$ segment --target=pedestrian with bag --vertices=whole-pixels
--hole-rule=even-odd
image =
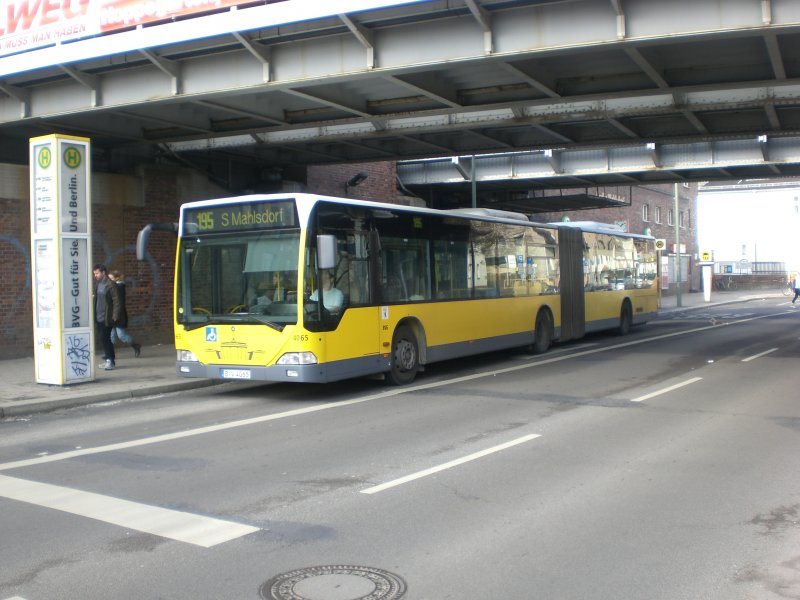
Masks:
[[[126,285],[122,273],[117,270],[113,270],[108,274],[109,279],[114,282],[117,287],[119,297],[120,311],[120,318],[117,320],[112,328],[110,336],[112,344],[116,344],[118,339],[132,347],[134,351],[134,357],[140,357],[141,347],[127,331],[128,317],[126,303]]]

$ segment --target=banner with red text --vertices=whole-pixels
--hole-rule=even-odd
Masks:
[[[222,9],[243,4],[253,4],[253,0],[0,0],[0,56],[42,47],[57,43],[134,27]],[[270,3],[283,0],[272,0],[258,4]]]

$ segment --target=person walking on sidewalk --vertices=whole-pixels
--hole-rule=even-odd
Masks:
[[[792,283],[792,285],[795,294],[791,304],[794,304],[800,294],[800,273],[796,272],[795,271],[794,276]]]
[[[117,285],[109,278],[106,266],[102,264],[96,264],[93,268],[93,274],[95,281],[94,300],[95,328],[103,346],[105,363],[100,367],[106,370],[113,370],[115,366],[115,353],[114,346],[111,340],[111,332],[116,322],[121,316],[121,307]]]
[[[110,338],[112,344],[116,344],[118,339],[132,347],[134,351],[134,357],[140,357],[141,347],[127,331],[128,317],[126,303],[126,285],[122,273],[117,270],[112,270],[108,275],[111,280],[116,284],[118,290],[119,302],[121,309],[121,317],[115,323],[111,330]]]

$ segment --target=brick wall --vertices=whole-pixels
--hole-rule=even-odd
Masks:
[[[565,215],[572,221],[595,221],[605,223],[624,221],[629,232],[641,234],[648,228],[652,237],[666,239],[668,251],[664,255],[669,255],[675,240],[675,226],[667,224],[669,211],[674,210],[674,186],[670,184],[619,187],[619,199],[627,201],[629,205],[622,207],[536,214],[531,218],[541,222],[559,222]],[[688,280],[680,288],[686,291],[700,289],[700,270],[694,266],[694,257],[698,253],[696,221],[697,195],[698,187],[696,183],[692,183],[687,186],[679,185],[679,211],[683,211],[685,215],[684,227],[680,227],[680,244],[685,247],[684,256],[688,257]],[[676,291],[674,283],[662,293],[668,294]],[[644,204],[648,207],[647,221],[644,218]],[[656,220],[660,208],[660,223]],[[550,193],[556,195],[561,192],[556,190]]]
[[[0,210],[2,214],[0,221],[0,357],[7,357],[32,355],[32,341],[33,337],[30,244],[30,208],[28,203],[15,198],[7,198],[0,190]],[[10,178],[12,174],[6,173],[6,179]]]
[[[563,216],[568,216],[573,221],[595,221],[605,223],[613,223],[617,221],[624,221],[629,232],[642,234],[647,228],[654,237],[666,239],[668,244],[674,243],[674,226],[668,224],[668,212],[674,208],[674,189],[672,184],[665,185],[629,186],[619,189],[619,199],[627,202],[628,206],[613,208],[600,208],[575,211],[535,214],[532,218],[538,221],[551,222],[559,221]],[[679,210],[684,212],[686,216],[685,227],[681,227],[681,243],[686,245],[686,253],[696,254],[696,224],[697,184],[691,184],[687,187],[679,186]],[[648,220],[644,220],[643,205],[648,205]],[[659,208],[661,213],[660,222],[656,222],[656,214]],[[557,190],[552,195],[558,194]]]
[[[307,170],[307,189],[311,193],[341,197],[372,200],[384,202],[395,202],[397,194],[396,171],[396,166],[394,162],[372,162],[335,165],[309,166]],[[346,187],[346,182],[359,173],[365,173],[368,177],[355,187]]]
[[[148,223],[177,221],[182,202],[231,195],[194,172],[170,167],[147,166],[130,175],[96,173],[92,175],[92,253],[90,264],[103,263],[110,269],[121,270],[125,277],[130,333],[143,344],[171,343],[173,338],[173,277],[176,237],[168,233],[156,231],[150,236],[147,261],[136,261],[135,248],[137,233]],[[0,359],[33,355],[30,227],[29,173],[27,166],[0,164],[0,207],[3,217],[0,221]],[[396,172],[394,163],[365,163],[309,167],[307,175],[307,188],[310,193],[393,202],[396,197]],[[360,171],[368,177],[357,186],[345,190],[345,183]]]
[[[174,235],[162,232],[155,232],[150,238],[148,261],[136,261],[135,247],[137,232],[148,223],[177,221],[180,204],[187,201],[227,195],[224,191],[208,183],[205,178],[187,170],[149,166],[132,175],[92,174],[92,253],[90,264],[103,263],[110,269],[118,269],[125,274],[128,313],[130,318],[129,331],[140,341],[146,344],[171,342],[173,334],[172,323],[172,286],[176,239]],[[0,165],[0,207],[3,217],[0,221],[0,359],[33,355],[29,182],[27,166]]]

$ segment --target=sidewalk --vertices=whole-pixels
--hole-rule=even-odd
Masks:
[[[220,381],[182,378],[176,374],[174,347],[170,344],[142,347],[141,358],[134,358],[132,350],[126,346],[119,347],[117,353],[117,368],[111,372],[97,369],[95,381],[67,386],[48,385],[35,383],[33,357],[0,361],[0,419],[49,411],[100,402],[157,395],[209,386]],[[660,313],[665,314],[723,304],[742,302],[769,297],[780,297],[779,292],[768,290],[743,290],[745,291],[712,292],[711,302],[705,303],[702,293],[684,293],[681,297],[681,307],[677,306],[677,296],[666,296],[661,299]]]
[[[33,357],[0,361],[0,419],[107,401],[149,396],[204,387],[218,383],[212,380],[183,378],[176,374],[176,354],[173,344],[142,347],[140,358],[134,358],[132,349],[124,345],[117,347],[116,369],[109,371],[96,368],[94,381],[65,386],[41,384],[35,382],[34,361]],[[98,365],[103,362],[98,355],[94,363]]]
[[[662,296],[658,314],[666,314],[688,310],[700,309],[704,307],[751,301],[766,298],[779,298],[784,297],[780,291],[767,289],[765,290],[744,290],[722,291],[711,291],[710,302],[705,302],[703,292],[682,293],[681,298],[681,307],[677,306],[677,295]],[[785,298],[790,301],[791,297]]]

